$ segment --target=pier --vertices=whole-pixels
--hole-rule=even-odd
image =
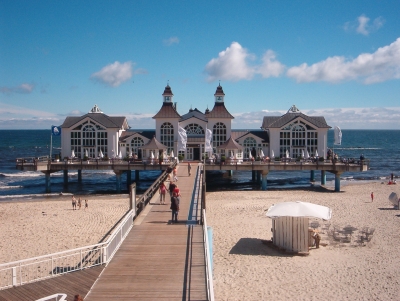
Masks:
[[[335,175],[335,191],[340,192],[340,176],[345,172],[363,172],[368,170],[369,160],[360,160],[352,162],[345,162],[328,160],[318,161],[304,160],[298,161],[284,158],[280,161],[269,160],[267,161],[248,161],[242,162],[241,160],[229,159],[224,162],[220,161],[216,162],[210,161],[206,161],[204,166],[206,171],[215,170],[223,170],[227,171],[231,174],[235,171],[251,171],[254,178],[260,179],[260,185],[262,190],[267,190],[267,177],[269,172],[278,171],[310,171],[310,181],[315,181],[315,171],[321,171],[321,184],[326,185],[326,171]],[[116,191],[121,192],[121,177],[122,173],[127,172],[128,186],[131,181],[131,171],[135,170],[137,180],[139,177],[139,172],[147,170],[157,170],[164,171],[173,163],[169,162],[159,162],[155,160],[135,161],[126,161],[118,159],[112,159],[106,161],[95,159],[84,161],[80,159],[68,160],[61,162],[55,162],[46,157],[41,158],[20,158],[16,160],[16,169],[23,171],[40,171],[44,173],[45,177],[46,192],[51,192],[51,173],[63,171],[64,175],[64,185],[68,185],[68,171],[73,170],[78,170],[78,181],[82,180],[81,175],[81,170],[113,170],[116,175]]]

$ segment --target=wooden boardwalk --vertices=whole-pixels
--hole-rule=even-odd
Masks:
[[[197,165],[193,164],[192,169],[192,174],[189,178],[187,171],[187,164],[178,164],[178,185],[181,192],[181,199],[180,210],[177,224],[171,223],[170,199],[167,194],[167,205],[160,205],[156,193],[150,203],[135,221],[133,228],[112,260],[103,272],[85,299],[89,301],[116,300],[207,300],[204,250],[202,225],[188,225],[187,220],[191,202]]]
[[[159,205],[159,194],[155,195],[150,202],[135,221],[132,229],[118,251],[108,265],[89,269],[18,287],[0,291],[0,300],[34,300],[57,293],[64,293],[68,295],[67,300],[73,300],[74,294],[80,294],[90,301],[113,300],[207,300],[207,293],[203,236],[202,226],[188,220],[196,174],[197,164],[192,163],[192,176],[188,176],[186,163],[181,163],[178,167],[178,185],[182,195],[177,225],[171,222],[170,197],[166,197],[166,205]]]

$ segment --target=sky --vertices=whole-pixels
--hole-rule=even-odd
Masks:
[[[311,116],[324,116],[328,124],[346,129],[400,129],[400,0],[383,1],[341,0],[333,1],[270,1],[264,0],[234,1],[180,1],[176,0],[162,1],[92,1],[0,0],[0,129],[50,129],[51,125],[61,125],[67,116],[86,115],[95,104],[108,116],[126,116],[132,129],[155,129],[155,122],[152,118],[162,106],[162,94],[167,83],[171,86],[178,112],[182,115],[195,108],[203,112],[214,105],[214,94],[219,82],[225,93],[225,106],[235,118],[232,122],[233,129],[260,129],[264,115],[280,116],[286,113],[293,104],[303,113]]]

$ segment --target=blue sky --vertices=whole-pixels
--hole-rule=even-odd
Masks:
[[[220,80],[225,93],[225,106],[234,115],[233,128],[259,129],[264,115],[282,115],[294,104],[305,114],[325,117],[329,125],[349,129],[400,129],[400,1],[171,1],[33,1],[1,0],[0,6],[0,129],[39,129],[61,124],[66,116],[86,114],[96,103],[107,116],[126,116],[132,128],[155,128],[155,122],[152,118],[161,107],[163,89],[169,81],[179,113],[183,116],[190,108],[202,110],[213,107],[215,90]]]

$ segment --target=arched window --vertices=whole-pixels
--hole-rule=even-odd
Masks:
[[[280,156],[285,157],[287,152],[288,152],[291,158],[297,158],[301,156],[307,152],[311,155],[314,155],[318,145],[318,134],[316,129],[300,120],[297,120],[292,123],[287,125],[283,128],[281,128],[280,135]]]
[[[71,151],[74,150],[75,156],[79,158],[83,158],[86,154],[91,158],[99,157],[100,149],[105,157],[107,154],[107,134],[106,130],[102,127],[90,121],[86,121],[72,130],[71,133]]]
[[[169,154],[172,149],[173,151],[174,143],[174,129],[172,124],[167,122],[161,125],[160,132],[160,142],[166,146],[168,147],[167,151]]]
[[[247,137],[244,141],[243,143],[244,151],[244,158],[249,158],[249,155],[253,149],[253,148],[256,149],[257,145],[256,141],[255,139],[251,137]]]
[[[144,142],[142,138],[138,137],[133,137],[135,138],[132,138],[130,146],[131,146],[132,155],[137,155],[139,154],[139,150],[144,144]]]
[[[215,124],[213,128],[213,136],[212,140],[213,144],[214,152],[216,152],[216,148],[227,140],[226,135],[226,125],[223,123],[219,122]]]
[[[193,123],[189,124],[188,124],[185,128],[187,135],[204,135],[204,130],[200,125]]]

